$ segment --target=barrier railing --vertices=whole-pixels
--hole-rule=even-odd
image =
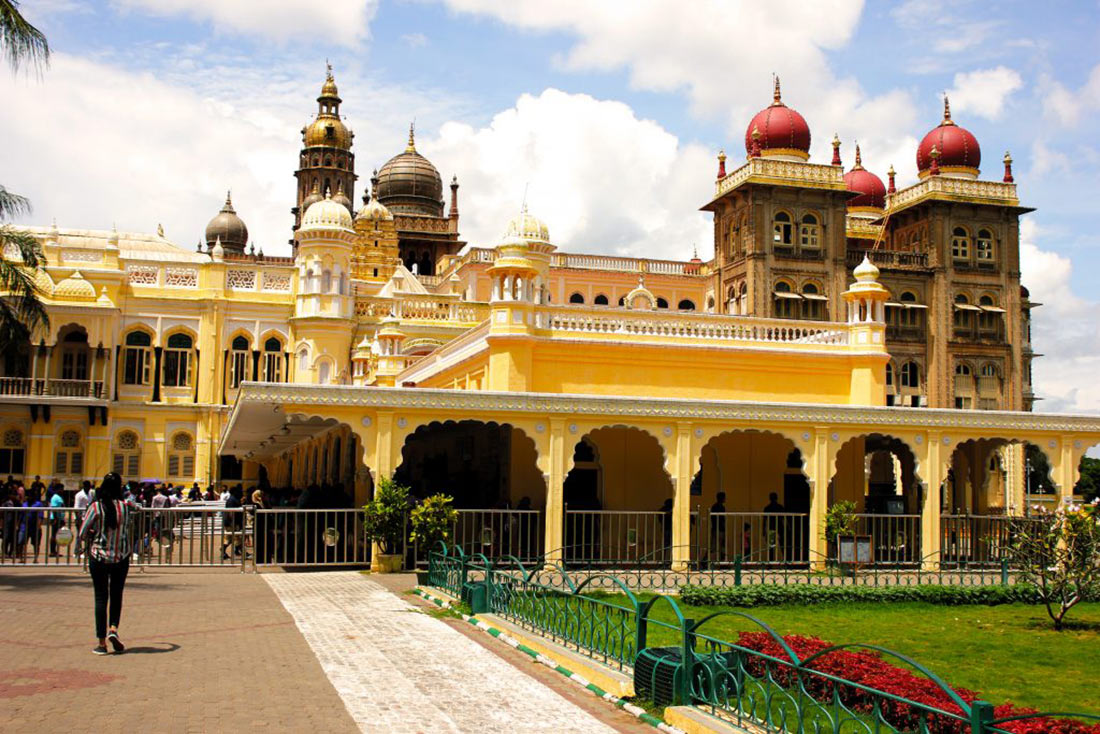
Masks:
[[[1013,543],[1022,524],[1039,522],[1038,518],[1029,518],[1008,516],[970,515],[946,515],[941,517],[941,551],[943,564],[949,567],[1001,566],[1002,561],[1010,557]]]
[[[707,531],[706,556],[700,560],[704,563],[713,566],[732,565],[739,557],[743,566],[756,565],[774,566],[783,564],[804,566],[809,560],[809,515],[802,513],[723,512],[712,512],[706,517]]]
[[[565,561],[567,565],[601,565],[614,566],[646,557],[653,565],[669,564],[672,555],[662,552],[672,546],[672,515],[655,511],[566,510],[564,519]]]
[[[457,521],[452,525],[450,543],[461,548],[468,554],[480,552],[492,557],[513,556],[525,561],[540,559],[544,553],[543,512],[536,510],[495,509],[459,509],[457,513]],[[405,551],[407,569],[422,566],[428,562],[429,549],[410,542]]]
[[[965,691],[958,692],[919,662],[883,647],[863,644],[834,644],[806,638],[784,638],[757,618],[732,609],[713,613],[697,621],[686,618],[673,598],[659,593],[641,602],[620,577],[596,573],[579,583],[561,565],[528,569],[517,557],[491,560],[481,554],[470,557],[442,542],[429,556],[428,584],[460,597],[471,584],[484,586],[485,610],[619,670],[634,672],[644,650],[679,664],[682,671],[674,675],[667,667],[661,704],[687,705],[751,731],[790,732],[919,732],[923,734],[999,734],[1025,730],[1091,733],[1100,716],[1077,713],[1039,713],[1007,705],[997,708]],[[734,642],[704,633],[703,627],[720,616],[736,616],[756,627],[757,632],[742,632]],[[598,580],[625,601],[583,593]],[[672,621],[654,618],[653,610],[667,605]],[[919,690],[921,700],[913,700],[897,690]],[[549,574],[559,581],[558,586],[541,583]]]
[[[858,558],[859,537],[869,539],[870,562],[880,566],[896,565],[900,566],[913,565],[922,559],[921,535],[921,515],[909,515],[858,514],[855,518],[855,534],[857,541],[857,562]]]
[[[276,565],[289,567],[302,566],[367,565],[371,559],[371,543],[367,540],[362,521],[362,511],[358,509],[304,509],[277,508],[255,510],[252,537],[255,550],[254,566]]]

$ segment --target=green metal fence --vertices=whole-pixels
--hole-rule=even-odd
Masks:
[[[1043,714],[1015,709],[996,710],[991,704],[962,695],[917,662],[885,648],[868,645],[825,645],[800,653],[766,624],[747,614],[733,610],[716,613],[697,621],[685,617],[674,598],[659,593],[641,602],[630,584],[615,575],[592,573],[579,577],[558,563],[532,567],[511,555],[491,560],[481,554],[467,557],[460,549],[441,543],[429,556],[429,584],[460,597],[471,584],[484,587],[487,611],[617,669],[630,672],[653,639],[675,644],[664,649],[683,664],[684,673],[675,678],[674,700],[742,727],[772,732],[827,733],[1012,734],[1055,731],[1071,734],[1100,734],[1100,716],[1070,713]],[[732,642],[705,634],[708,622],[724,615],[739,616],[759,628],[754,645],[747,642],[751,634]],[[891,675],[856,674],[859,661],[899,666],[910,679],[910,696],[884,690]],[[653,618],[652,613],[660,604],[669,606],[674,623]],[[627,601],[609,598],[608,590]]]

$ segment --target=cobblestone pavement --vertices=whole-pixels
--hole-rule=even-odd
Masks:
[[[354,732],[358,729],[289,615],[261,576],[230,572],[132,571],[128,579],[120,632],[129,649],[125,655],[94,656],[93,589],[87,576],[75,571],[23,569],[7,572],[0,568],[0,661],[0,732],[83,732],[128,731],[173,732],[274,731]]]
[[[420,733],[518,734],[540,732],[599,734],[621,731],[638,731],[632,726],[613,728],[585,707],[577,705],[448,624],[421,610],[367,577],[355,572],[321,572],[304,574],[267,574],[262,576],[276,592],[309,643],[354,720],[367,732]]]

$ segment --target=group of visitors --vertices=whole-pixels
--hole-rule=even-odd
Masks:
[[[0,548],[5,559],[26,561],[28,547],[33,555],[33,562],[37,562],[41,553],[54,557],[60,556],[56,535],[58,530],[65,525],[65,513],[57,509],[67,507],[63,492],[65,486],[56,478],[47,486],[38,475],[28,486],[10,476],[0,486]],[[48,539],[48,547],[43,549],[43,538]]]

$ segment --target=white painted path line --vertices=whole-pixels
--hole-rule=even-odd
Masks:
[[[296,623],[349,712],[362,731],[374,734],[442,734],[517,734],[547,732],[566,734],[613,734],[614,730],[439,619],[431,617],[358,572],[262,574]]]

